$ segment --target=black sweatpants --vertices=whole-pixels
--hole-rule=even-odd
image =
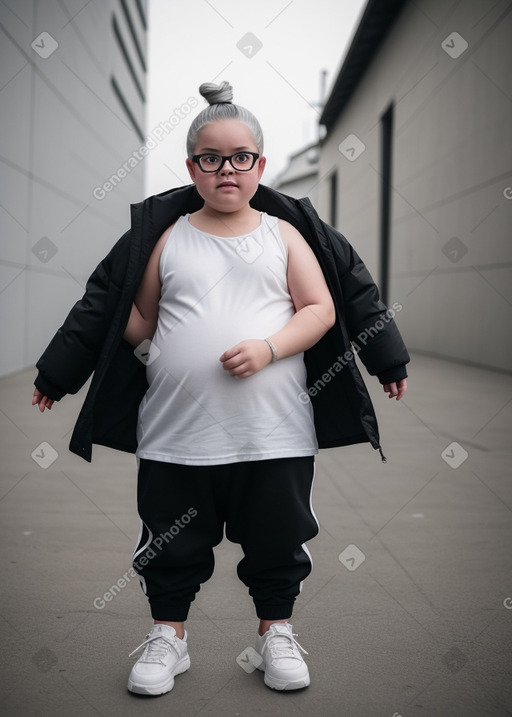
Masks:
[[[222,541],[225,525],[227,539],[242,546],[244,557],[237,566],[238,576],[248,588],[259,618],[273,620],[289,618],[292,613],[293,603],[312,567],[309,553],[303,544],[317,535],[319,527],[311,506],[311,495],[314,473],[314,456],[242,462],[234,464],[207,466],[189,466],[140,459],[138,480],[138,509],[142,524],[133,564],[149,601],[153,618],[166,621],[183,621],[187,619],[190,604],[203,583],[212,576],[214,568],[213,548]]]

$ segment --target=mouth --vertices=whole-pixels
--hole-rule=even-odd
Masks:
[[[221,187],[237,187],[236,183],[228,181],[226,181],[221,183],[217,186],[220,188]]]

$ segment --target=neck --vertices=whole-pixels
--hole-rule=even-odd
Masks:
[[[234,222],[240,223],[248,220],[252,218],[256,211],[248,204],[241,208],[229,212],[217,210],[206,204],[205,204],[199,212],[203,217],[205,219],[223,222],[223,223]]]
[[[193,215],[191,223],[198,228],[208,232],[222,236],[237,236],[254,230],[260,223],[260,212],[252,208],[248,204],[236,210],[229,212],[217,210],[205,204],[202,208]]]

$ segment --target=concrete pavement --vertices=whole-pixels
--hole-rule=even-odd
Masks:
[[[292,624],[305,650],[313,684],[305,691],[280,694],[263,687],[262,672],[246,672],[235,660],[253,643],[256,626],[252,602],[235,574],[241,548],[225,541],[216,549],[216,570],[193,604],[188,625],[192,669],[177,678],[173,692],[158,698],[136,697],[126,691],[126,681],[133,659],[127,656],[143,639],[151,623],[144,595],[128,571],[139,527],[135,501],[135,457],[95,446],[92,466],[67,451],[69,435],[85,392],[64,399],[43,416],[30,403],[35,370],[27,370],[0,380],[0,409],[2,464],[0,489],[2,677],[0,691],[0,714],[6,717],[44,716],[59,717],[167,715],[214,717],[229,715],[388,717],[512,715],[512,376],[417,355],[411,356],[409,390],[401,403],[386,398],[375,378],[366,379],[378,414],[386,465],[368,444],[322,451],[317,460],[314,506],[322,531],[309,545],[315,565],[297,602]]]

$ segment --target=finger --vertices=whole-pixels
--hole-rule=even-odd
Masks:
[[[46,409],[51,410],[51,407],[53,403],[53,401],[46,396],[43,396],[39,404],[39,406],[42,413]]]
[[[243,374],[247,372],[249,370],[247,362],[242,362],[241,364],[229,370],[230,375],[232,376],[239,377]]]
[[[226,360],[223,364],[224,369],[229,371],[235,369],[239,367],[245,363],[245,359],[239,354],[230,359]]]
[[[244,379],[249,377],[253,375],[254,373],[253,371],[248,370],[243,372],[244,373],[237,375],[232,376],[237,379]]]
[[[395,394],[396,396],[396,384],[392,383],[390,384],[385,384],[383,388],[385,392],[389,394],[388,398],[392,398]]]
[[[403,397],[406,392],[407,388],[407,384],[405,383],[404,385],[400,386],[399,391],[399,393],[397,397],[397,400],[399,400]]]
[[[243,360],[239,354],[229,357],[225,358],[222,363],[223,367],[228,369],[233,368],[241,363]]]
[[[239,349],[235,346],[227,350],[223,353],[219,359],[222,363],[234,357],[239,353]]]

